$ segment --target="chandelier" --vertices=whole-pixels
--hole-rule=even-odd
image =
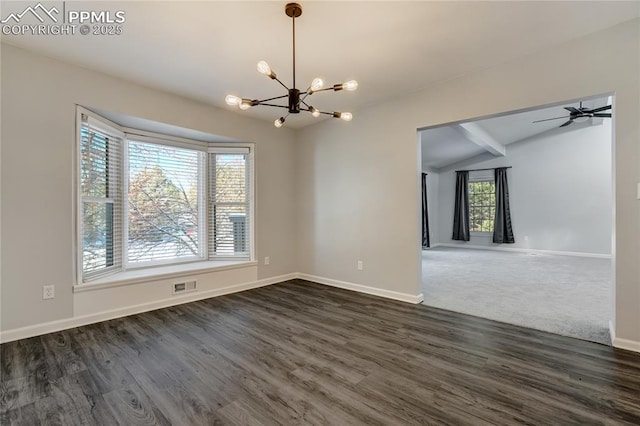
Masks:
[[[291,114],[297,114],[303,111],[308,111],[313,117],[318,117],[322,114],[331,116],[346,121],[351,121],[353,117],[350,112],[324,112],[312,106],[307,102],[307,98],[315,93],[329,90],[338,91],[344,90],[353,91],[358,88],[358,82],[354,80],[324,88],[324,81],[320,78],[315,78],[304,92],[296,88],[295,23],[295,18],[301,16],[302,12],[301,6],[297,3],[288,3],[285,7],[285,11],[286,15],[292,18],[293,38],[293,81],[292,88],[287,87],[277,76],[267,63],[262,60],[258,62],[257,67],[258,71],[271,79],[276,81],[286,89],[287,93],[284,95],[261,100],[243,98],[233,95],[227,95],[225,100],[228,105],[236,106],[243,111],[258,105],[287,109],[288,113],[280,117],[274,121],[274,125],[279,128],[282,127],[287,117]],[[269,102],[286,98],[288,99],[288,105],[280,105]]]

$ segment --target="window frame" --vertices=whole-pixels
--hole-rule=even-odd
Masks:
[[[249,223],[248,236],[248,256],[232,255],[216,255],[210,244],[208,246],[210,250],[209,259],[213,261],[220,260],[246,260],[251,261],[255,259],[254,250],[254,225],[255,200],[254,196],[255,178],[254,151],[251,147],[238,144],[231,145],[229,144],[217,144],[208,148],[208,161],[210,154],[247,154],[246,181],[249,187],[246,189],[247,203],[247,215]],[[211,216],[213,212],[211,208],[217,202],[210,200],[207,192],[207,226],[211,223]],[[210,175],[206,185],[209,185],[211,181]],[[207,167],[210,171],[210,164],[207,162]],[[243,204],[238,202],[233,204]],[[206,237],[210,238],[209,233]]]
[[[114,246],[114,256],[119,256],[120,262],[114,262],[114,264],[97,271],[90,272],[85,274],[83,267],[84,245],[83,241],[84,229],[84,204],[87,198],[91,199],[95,197],[84,197],[82,194],[81,173],[82,161],[82,136],[83,116],[87,117],[87,123],[92,126],[104,131],[104,132],[120,138],[121,144],[120,150],[122,156],[122,147],[125,136],[121,129],[118,125],[78,106],[76,116],[76,136],[75,177],[74,181],[76,186],[75,191],[74,221],[75,239],[77,256],[75,256],[77,276],[82,278],[78,282],[86,282],[116,273],[123,269],[122,261],[123,251],[122,241],[113,240]],[[120,182],[119,194],[115,197],[103,197],[115,199],[112,203],[115,211],[118,200],[123,204],[122,195],[122,181],[123,177],[122,168],[113,172],[119,176]]]
[[[470,234],[473,235],[483,236],[492,235],[494,231],[495,223],[495,210],[496,206],[495,189],[495,177],[482,176],[480,177],[470,178],[468,187],[469,209],[469,218]],[[471,183],[492,183],[494,187],[493,198],[493,205],[494,214],[492,218],[492,229],[489,231],[481,231],[473,230],[471,224],[472,224],[471,213],[472,208],[471,197]]]
[[[76,286],[91,285],[93,281],[105,282],[104,278],[116,276],[115,281],[119,279],[117,275],[133,271],[143,272],[148,268],[149,274],[144,276],[150,279],[156,276],[158,267],[170,267],[178,272],[181,266],[187,270],[193,268],[194,264],[202,263],[204,267],[219,262],[223,266],[228,266],[229,261],[248,262],[255,262],[255,214],[256,208],[255,185],[256,180],[255,169],[255,144],[246,142],[207,142],[122,126],[103,117],[77,104],[76,113],[76,140],[74,158],[74,185],[73,212],[75,279]],[[128,189],[129,169],[128,144],[130,140],[199,151],[203,153],[203,161],[199,161],[199,174],[202,178],[201,186],[202,190],[198,201],[202,207],[199,220],[198,232],[202,232],[203,246],[201,252],[202,256],[177,261],[168,259],[131,265],[127,260],[128,234]],[[114,266],[105,268],[96,273],[85,274],[83,270],[83,211],[84,201],[82,195],[81,177],[82,157],[82,115],[109,130],[116,131],[116,135],[121,138],[121,157],[119,173],[120,181],[120,192],[121,232],[118,251],[119,262],[115,262]],[[247,154],[247,215],[249,219],[248,236],[248,256],[210,256],[210,236],[209,221],[211,200],[209,198],[209,153],[236,153],[241,150]]]

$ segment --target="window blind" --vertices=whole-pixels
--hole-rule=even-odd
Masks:
[[[127,216],[127,264],[134,266],[153,263],[164,263],[202,259],[205,254],[205,232],[204,207],[205,153],[195,150],[128,139],[127,144],[128,177],[127,194],[128,205]]]
[[[249,258],[250,234],[250,181],[249,154],[248,150],[220,149],[209,153],[209,197],[210,201],[209,216],[209,244],[210,250],[209,257],[214,258],[224,257],[233,258]]]
[[[122,150],[123,138],[121,133],[105,124],[83,114],[80,129],[80,185],[82,226],[80,230],[81,238],[82,266],[84,280],[121,269],[122,231]]]

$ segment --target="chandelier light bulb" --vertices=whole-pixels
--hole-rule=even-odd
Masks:
[[[324,84],[323,80],[320,78],[316,78],[312,81],[311,86],[311,90],[313,91],[317,91],[323,88]]]
[[[242,110],[246,110],[250,108],[251,107],[251,103],[243,100],[243,101],[238,104],[239,108]]]
[[[311,106],[309,109],[311,113],[312,116],[317,118],[318,117],[320,116],[321,112],[317,109],[315,107]]]
[[[338,118],[344,121],[351,121],[353,117],[351,112],[333,112],[333,116],[334,118]]]
[[[262,60],[258,62],[257,66],[257,70],[261,73],[269,76],[272,72],[270,67],[266,61]]]
[[[274,126],[277,128],[281,128],[283,126],[285,119],[284,117],[280,117],[280,118],[275,120],[274,122]]]
[[[242,101],[242,99],[234,95],[228,95],[225,97],[225,101],[228,105],[232,106],[236,106],[239,105]]]
[[[351,80],[342,84],[342,88],[345,90],[350,91],[355,91],[358,87],[358,82],[355,80]]]

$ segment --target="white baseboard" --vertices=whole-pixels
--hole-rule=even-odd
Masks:
[[[297,273],[297,278],[339,288],[358,292],[377,296],[414,304],[418,304],[422,302],[424,298],[423,294],[414,295],[387,290],[367,286],[348,282],[331,279],[307,274],[301,273]]]
[[[616,337],[615,328],[611,320],[609,323],[609,330],[613,347],[616,348],[623,349],[631,351],[640,353],[640,342],[627,339]]]
[[[611,255],[607,254],[601,254],[581,252],[560,251],[552,250],[548,250],[530,249],[513,247],[491,246],[486,246],[467,244],[441,243],[432,244],[432,248],[439,247],[464,248],[468,249],[487,250],[510,252],[518,252],[532,254],[539,254],[556,255],[580,257],[595,258],[611,259]]]
[[[296,278],[297,274],[292,273],[246,283],[238,284],[222,288],[189,294],[126,307],[97,313],[43,323],[0,332],[0,343],[4,343],[81,326],[136,314],[214,297],[248,290],[278,283]]]
[[[640,353],[640,342],[626,339],[618,338],[616,337],[613,342],[613,346],[614,348],[623,349],[635,352]]]

